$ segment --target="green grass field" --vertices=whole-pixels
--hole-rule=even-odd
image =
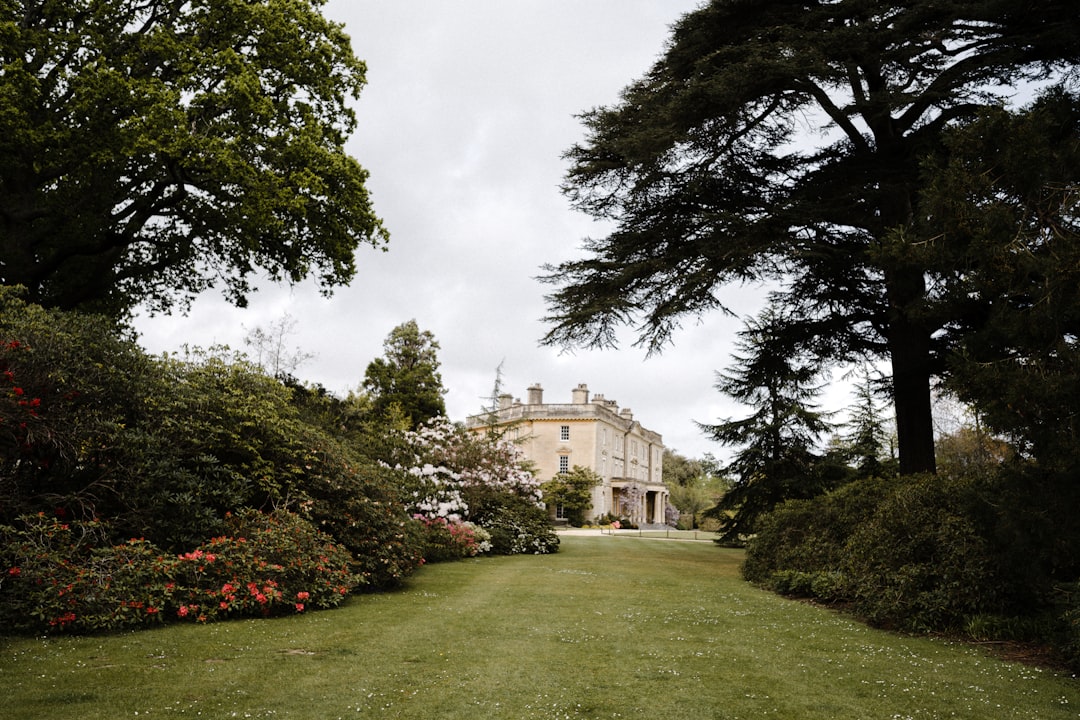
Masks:
[[[996,660],[969,646],[875,631],[836,614],[756,590],[742,582],[737,569],[742,554],[703,543],[604,537],[566,537],[558,555],[490,558],[425,567],[399,592],[357,597],[338,610],[274,620],[176,626],[118,636],[0,640],[0,719],[23,720],[150,718],[294,718],[320,720],[343,718],[653,718],[678,719],[788,718],[793,720],[965,718],[976,720],[1080,718],[1080,681],[1050,671]]]

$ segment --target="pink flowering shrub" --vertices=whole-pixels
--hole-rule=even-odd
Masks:
[[[416,519],[422,528],[422,537],[424,544],[424,557],[427,562],[436,562],[454,560],[478,555],[491,550],[490,535],[487,531],[472,523],[442,518],[428,518],[417,514]]]

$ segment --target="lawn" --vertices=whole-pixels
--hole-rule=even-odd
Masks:
[[[176,626],[110,637],[0,640],[0,718],[36,720],[199,717],[332,719],[339,718],[662,718],[725,719],[771,717],[804,720],[932,718],[1077,718],[1080,714],[1080,681],[1053,672],[990,658],[978,649],[940,640],[900,637],[870,629],[837,614],[756,590],[739,580],[740,553],[704,543],[605,537],[566,537],[558,555],[490,558],[425,567],[398,592],[353,598],[341,609],[274,620]]]

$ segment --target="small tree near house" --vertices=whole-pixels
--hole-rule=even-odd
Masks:
[[[544,502],[550,506],[557,504],[562,505],[568,521],[571,525],[579,526],[584,523],[584,514],[592,505],[592,488],[603,482],[601,476],[590,468],[576,465],[569,472],[557,474],[554,478],[546,482],[541,486]]]

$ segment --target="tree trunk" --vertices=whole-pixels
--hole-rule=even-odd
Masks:
[[[893,387],[900,474],[904,475],[918,473],[936,473],[936,468],[931,393],[931,333],[921,324],[912,320],[904,309],[911,307],[912,294],[920,298],[926,293],[921,272],[912,271],[906,274],[908,282],[889,282],[891,313],[888,342],[892,365]]]

